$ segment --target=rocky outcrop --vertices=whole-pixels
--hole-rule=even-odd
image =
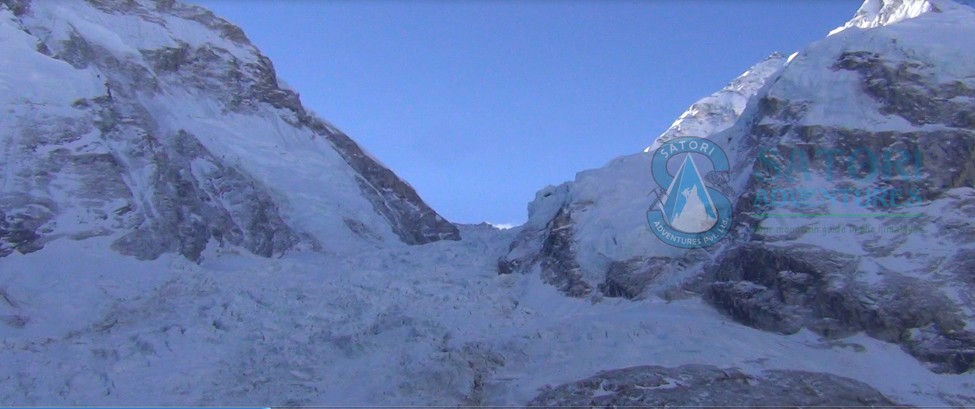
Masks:
[[[721,368],[705,365],[686,365],[678,367],[642,366],[601,372],[595,376],[544,390],[526,405],[530,407],[772,407],[878,407],[898,405],[868,385],[852,379],[824,373],[784,370],[770,370],[757,374],[747,374],[735,368]]]
[[[608,297],[622,297],[632,299],[641,295],[646,287],[661,275],[671,272],[675,260],[665,257],[638,257],[631,259],[613,262],[606,274],[606,281],[597,287],[601,293]]]
[[[299,237],[282,219],[275,204],[267,192],[247,176],[215,159],[192,135],[182,132],[165,141],[169,145],[154,153],[152,162],[157,163],[151,191],[155,215],[112,244],[121,253],[143,259],[153,259],[165,252],[174,250],[192,260],[197,260],[211,239],[245,248],[258,255],[269,257],[287,250],[299,242]]]
[[[886,115],[896,115],[917,126],[928,124],[942,124],[952,128],[975,129],[975,113],[971,109],[971,102],[975,95],[975,81],[969,78],[950,81],[942,83],[932,72],[931,62],[925,63],[914,60],[891,60],[876,52],[860,51],[842,53],[833,68],[839,70],[853,71],[859,74],[862,79],[862,91],[881,104],[879,111]]]
[[[590,294],[592,290],[592,285],[585,281],[580,272],[581,268],[575,258],[575,254],[573,249],[572,220],[570,212],[561,207],[554,218],[542,230],[527,230],[520,234],[512,246],[512,250],[522,243],[540,242],[540,249],[536,252],[531,252],[523,257],[512,257],[510,253],[507,257],[500,259],[498,269],[501,274],[508,274],[537,265],[540,270],[543,281],[554,286],[567,295],[573,297],[582,297]]]
[[[542,244],[542,249],[540,253],[540,267],[544,281],[555,286],[569,296],[578,297],[588,295],[592,289],[590,285],[583,280],[580,271],[580,267],[575,258],[573,247],[573,238],[571,229],[572,223],[571,215],[566,209],[561,209],[552,221],[548,229],[548,233]]]
[[[970,370],[975,362],[975,333],[965,329],[964,317],[957,306],[943,296],[935,285],[891,271],[884,271],[882,282],[872,285],[858,280],[858,259],[850,255],[813,246],[796,245],[771,247],[757,243],[750,243],[723,254],[710,271],[708,284],[704,290],[705,299],[738,321],[757,328],[791,335],[806,327],[826,337],[841,338],[862,331],[878,339],[902,344],[909,353],[931,364],[932,371],[960,373]]]

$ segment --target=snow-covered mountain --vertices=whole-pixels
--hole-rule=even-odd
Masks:
[[[975,33],[975,10],[966,2],[943,0],[867,0],[849,23],[788,58],[773,54],[712,95],[697,102],[645,151],[615,159],[602,168],[580,172],[574,181],[541,190],[529,207],[529,222],[513,230],[451,225],[426,206],[409,185],[335,128],[302,108],[296,93],[280,85],[270,64],[238,28],[202,9],[172,1],[0,1],[0,173],[0,403],[11,405],[692,405],[854,406],[903,404],[975,405],[975,264],[975,115],[975,54],[968,43]],[[713,246],[688,250],[666,245],[651,231],[646,219],[656,189],[651,160],[659,147],[683,137],[705,137],[729,156],[727,173],[687,162],[734,205],[731,234]],[[695,181],[686,186],[707,213],[711,199]]]
[[[166,252],[177,252],[195,261],[208,245],[236,245],[267,257],[299,246],[338,250],[362,243],[401,241],[410,245],[459,238],[457,229],[430,209],[410,186],[361,149],[353,140],[303,108],[296,93],[280,85],[270,61],[251,44],[240,29],[198,7],[172,2],[93,1],[93,2],[3,1],[0,88],[4,115],[0,119],[3,223],[0,227],[0,254],[35,251],[53,240],[111,236],[117,252],[151,260]]]
[[[975,133],[975,56],[967,39],[975,35],[975,9],[949,1],[870,1],[866,2],[851,22],[786,61],[774,57],[752,68],[721,91],[695,104],[646,152],[617,159],[600,169],[580,173],[573,182],[543,190],[530,206],[530,221],[500,264],[501,272],[535,272],[570,296],[606,295],[627,297],[700,295],[741,323],[789,335],[805,328],[827,337],[841,337],[861,331],[879,339],[900,344],[935,372],[970,372],[975,364],[975,302],[972,276],[974,175]],[[726,180],[713,181],[736,202],[734,234],[717,246],[689,251],[664,246],[642,225],[654,185],[650,176],[653,151],[667,141],[680,136],[703,136],[725,148],[733,166]]]

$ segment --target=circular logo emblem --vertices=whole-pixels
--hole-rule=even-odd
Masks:
[[[651,193],[653,197],[651,205],[647,212],[647,218],[651,229],[658,238],[669,245],[688,249],[712,246],[728,234],[732,224],[732,207],[729,199],[720,191],[707,184],[704,175],[728,175],[729,161],[724,151],[712,141],[700,138],[677,138],[664,143],[654,153],[652,160],[652,176],[658,187]]]

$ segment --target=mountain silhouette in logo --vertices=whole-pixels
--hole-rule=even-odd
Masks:
[[[669,225],[676,230],[687,233],[700,233],[711,229],[717,221],[717,211],[694,161],[691,159],[691,155],[687,153],[674,179],[669,187],[662,202],[661,209]]]

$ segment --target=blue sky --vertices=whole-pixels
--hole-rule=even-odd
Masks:
[[[854,0],[756,1],[632,1],[558,0],[536,1],[494,0],[466,1],[426,0],[261,1],[195,0],[243,28],[251,40],[274,61],[279,77],[300,93],[304,105],[347,133],[412,185],[431,206],[453,222],[522,223],[527,217],[526,204],[545,186],[571,180],[578,171],[602,166],[612,158],[640,151],[668,127],[692,102],[713,92],[774,51],[790,54],[817,40],[852,16],[861,2]]]

